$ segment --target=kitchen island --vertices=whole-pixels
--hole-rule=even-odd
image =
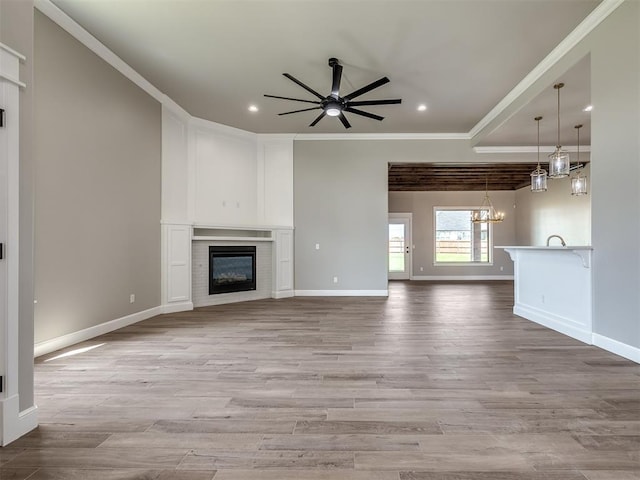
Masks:
[[[591,258],[593,248],[588,246],[495,246],[508,252],[514,263],[514,314],[518,315],[589,344],[592,344],[592,280]]]

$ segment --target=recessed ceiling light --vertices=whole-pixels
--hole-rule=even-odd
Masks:
[[[587,112],[591,112],[593,110],[593,106],[591,105],[586,106],[583,110],[583,111]]]
[[[417,110],[420,111],[425,111],[427,110],[427,106],[424,104],[420,104],[419,106],[418,104]]]
[[[258,107],[255,105],[250,105],[248,108],[249,111],[254,113],[259,111]]]

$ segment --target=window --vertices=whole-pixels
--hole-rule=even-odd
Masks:
[[[463,208],[459,207],[434,207],[435,226],[434,245],[434,264],[479,264],[490,265],[492,261],[492,244],[490,223],[472,223],[471,214],[479,209],[470,207]]]

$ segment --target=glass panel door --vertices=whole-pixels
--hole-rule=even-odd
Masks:
[[[411,236],[410,232],[411,228],[411,219],[410,214],[390,214],[388,226],[388,265],[389,279],[409,279],[411,274]]]

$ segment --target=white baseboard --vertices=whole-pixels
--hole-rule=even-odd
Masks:
[[[411,280],[424,281],[480,281],[503,280],[513,280],[515,276],[511,275],[467,275],[469,276],[461,275],[418,275],[414,276],[411,276]]]
[[[38,357],[52,352],[96,337],[130,325],[145,320],[162,313],[162,307],[158,306],[139,312],[94,326],[35,344],[34,351],[34,357]]]
[[[19,409],[19,395],[14,395],[4,399],[0,399],[0,407],[1,411],[0,418],[0,436],[1,440],[0,445],[4,447],[37,427],[38,421],[37,406],[33,406],[21,412]]]
[[[192,302],[178,302],[172,303],[165,304],[160,307],[161,313],[164,314],[175,313],[185,311],[190,311],[194,309],[194,306]]]
[[[591,331],[572,324],[568,320],[548,312],[520,305],[516,305],[513,309],[513,313],[522,317],[576,339],[590,345],[592,342],[592,336]]]
[[[277,299],[294,297],[296,293],[292,290],[284,290],[282,291],[273,291],[272,294],[272,298]]]
[[[358,297],[371,296],[388,296],[388,290],[295,290],[295,296],[354,296]]]
[[[623,343],[605,336],[594,333],[592,336],[592,343],[596,346],[615,354],[640,364],[640,348],[634,347]]]

